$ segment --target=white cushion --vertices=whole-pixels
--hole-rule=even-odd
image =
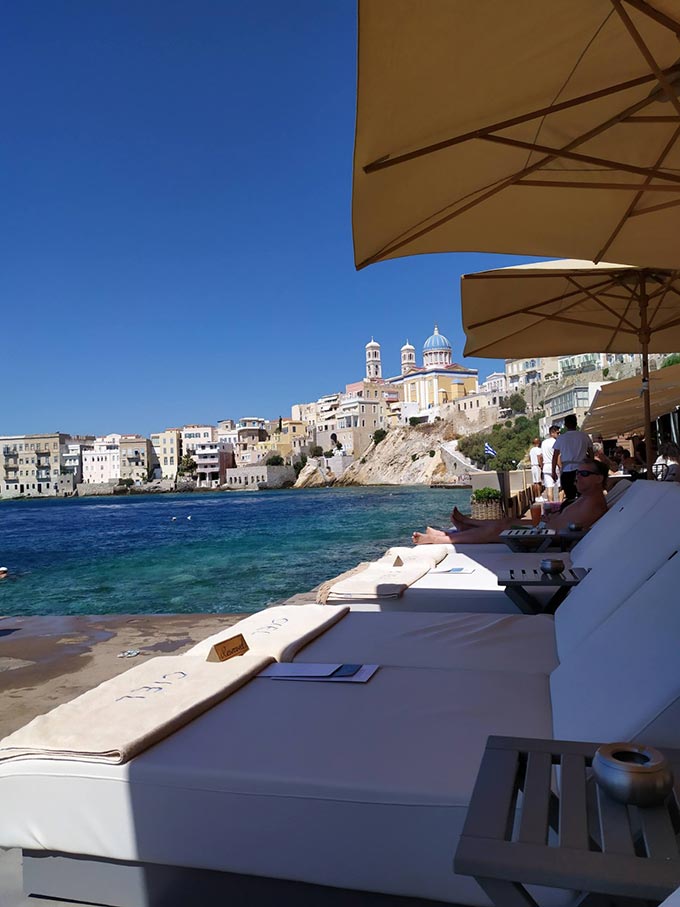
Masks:
[[[604,556],[611,551],[617,539],[629,533],[638,533],[638,521],[646,514],[660,503],[670,499],[664,492],[663,483],[641,480],[637,480],[626,492],[590,529],[583,538],[571,550],[572,561],[575,566],[590,567]]]
[[[552,674],[550,681],[554,715],[555,738],[611,741],[641,739],[654,745],[680,747],[680,670],[678,666],[680,647],[680,609],[677,604],[680,585],[680,553],[669,560],[569,654]]]
[[[294,659],[298,662],[324,663],[349,662],[418,667],[515,671],[549,674],[557,665],[553,618],[545,616],[481,614],[361,613],[353,612],[303,648]]]
[[[636,589],[680,546],[680,485],[666,492],[638,495],[636,500],[653,501],[653,506],[636,516],[635,524],[631,529],[612,537],[610,546],[605,549],[603,540],[599,541],[578,558],[572,553],[572,561],[575,565],[592,567],[591,571],[577,587],[573,588],[554,616],[558,656],[561,661],[572,651]],[[666,483],[638,481],[622,499],[627,502],[640,486],[658,488]],[[602,518],[602,522],[609,518],[609,514]]]
[[[215,869],[476,905],[489,903],[472,878],[454,875],[451,864],[488,734],[550,737],[551,719],[547,678],[537,674],[472,671],[443,671],[382,667],[367,684],[294,683],[256,678],[214,709],[124,766],[25,761],[0,767],[0,845],[55,850],[112,858]]]

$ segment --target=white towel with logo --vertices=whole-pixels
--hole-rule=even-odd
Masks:
[[[290,662],[300,649],[342,618],[350,609],[346,606],[329,607],[315,604],[285,605],[272,607],[252,615],[198,643],[187,652],[186,656],[199,656],[206,658],[214,645],[239,634],[243,635],[251,654],[266,655],[279,662]]]
[[[0,761],[23,758],[64,759],[117,764],[124,763],[203,713],[238,689],[274,660],[266,657],[246,655],[220,663],[182,656],[163,656],[150,659],[42,715],[0,741]]]

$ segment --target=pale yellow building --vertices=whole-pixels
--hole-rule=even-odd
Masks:
[[[451,355],[451,345],[445,336],[440,333],[436,324],[433,334],[427,339],[423,347],[423,367],[415,365],[414,347],[407,342],[401,350],[401,375],[386,380],[388,384],[399,391],[403,415],[410,416],[434,418],[439,414],[439,407],[478,392],[478,371],[452,362]]]
[[[161,472],[161,478],[175,480],[182,455],[182,430],[178,428],[172,428],[161,432],[152,434],[151,439]]]
[[[68,434],[55,432],[47,434],[0,436],[0,497],[35,496],[53,496],[59,493],[59,478],[71,438]]]

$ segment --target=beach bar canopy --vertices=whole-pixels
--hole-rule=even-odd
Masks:
[[[643,430],[643,421],[641,417],[639,378],[630,378],[623,380],[604,384],[597,392],[582,426],[583,430],[593,434],[600,434],[604,437],[615,437],[619,434],[637,432]],[[655,419],[672,412],[680,405],[680,365],[675,365],[650,373],[651,418]]]
[[[573,260],[558,260],[464,275],[461,281],[463,324],[466,335],[465,355],[513,358],[537,355],[556,356],[588,352],[642,353],[642,381],[637,381],[640,415],[638,424],[648,426],[651,422],[648,352],[670,352],[680,349],[680,271],[632,267],[624,265]]]
[[[630,262],[641,266],[680,267],[680,5],[670,0],[571,0],[559,3],[531,0],[466,3],[449,0],[359,0],[358,85],[353,194],[354,259],[358,268],[384,259],[432,252],[475,251]]]

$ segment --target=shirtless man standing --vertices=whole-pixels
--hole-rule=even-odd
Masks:
[[[607,480],[608,471],[606,465],[598,461],[588,459],[579,464],[576,474],[576,486],[579,497],[564,506],[560,512],[546,516],[545,521],[547,528],[558,530],[567,528],[570,523],[576,523],[587,529],[599,519],[607,510],[604,488]],[[474,520],[461,514],[455,507],[452,516],[456,529],[445,531],[428,527],[425,533],[413,532],[413,544],[439,544],[443,543],[468,544],[499,542],[501,531],[518,526],[517,519],[506,518],[501,520]],[[531,526],[531,520],[522,520],[523,525]]]

